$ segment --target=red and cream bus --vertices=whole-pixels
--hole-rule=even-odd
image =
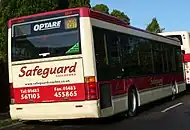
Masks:
[[[127,112],[129,116],[135,116],[138,107],[156,100],[179,93],[185,90],[180,45],[179,41],[168,38],[129,26],[124,22],[114,17],[91,10],[87,8],[76,8],[72,9],[54,11],[16,18],[9,20],[8,41],[9,79],[11,90],[11,95],[10,114],[12,119],[29,120],[49,120],[108,117],[123,112]]]
[[[174,38],[180,41],[181,45],[181,50],[182,50],[184,55],[183,56],[184,70],[184,74],[186,85],[186,90],[189,91],[190,91],[190,32],[186,31],[175,31],[171,32],[167,32],[159,33],[160,35],[172,38]]]

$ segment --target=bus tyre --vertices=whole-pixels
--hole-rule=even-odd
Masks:
[[[129,117],[133,117],[136,116],[137,112],[138,105],[137,94],[136,90],[134,89],[133,89],[129,92],[128,101],[128,115]]]
[[[178,89],[177,91],[178,88],[177,87],[176,81],[172,86],[172,99],[173,101],[176,97]]]

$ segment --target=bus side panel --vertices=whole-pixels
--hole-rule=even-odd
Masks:
[[[84,68],[84,76],[86,77],[90,76],[94,76],[96,77],[96,81],[99,82],[97,79],[96,61],[95,54],[93,32],[90,18],[86,17],[82,17],[81,19],[80,17],[81,23],[81,38],[82,46],[81,44],[83,58]],[[102,99],[101,104],[102,109],[100,108],[100,104],[98,104],[99,110],[100,110],[99,113],[101,117],[106,117],[112,115],[113,115],[113,106],[112,106],[110,101],[111,97],[111,94],[107,94],[109,95],[102,95],[107,99],[104,99],[104,97],[100,98]],[[109,85],[105,84],[100,84],[100,87],[103,87],[98,90],[99,91],[104,92],[105,90],[112,91],[109,89],[111,89]],[[106,101],[105,100],[108,100],[108,105],[107,103],[105,104]],[[102,93],[100,96],[101,97]]]
[[[96,64],[95,53],[93,41],[93,35],[91,22],[89,17],[81,17],[80,20],[80,27],[81,41],[81,45],[83,61],[84,75],[84,77],[93,76],[95,76],[96,82],[97,82]],[[98,102],[94,107],[98,107],[97,108],[98,111],[96,111],[97,115],[101,116],[101,110],[100,112],[101,108],[100,110],[99,99]]]
[[[179,92],[181,92],[185,90],[184,83],[183,75],[177,74],[174,75],[170,74],[166,74],[168,75],[156,76],[152,76],[137,78],[128,79],[127,82],[128,85],[132,84],[130,83],[132,82],[138,90],[140,94],[140,105],[146,104],[150,102],[158,100],[165,97],[173,95],[172,94],[172,81],[174,81],[175,80],[178,86]],[[128,87],[130,87],[129,85]]]
[[[183,45],[182,46],[182,50],[186,51],[185,52],[184,56],[184,60],[185,60],[183,65],[184,69],[184,76],[186,84],[186,89],[189,93],[190,89],[190,68],[189,70],[190,66],[190,62],[189,64],[190,59],[189,61],[190,57],[189,59],[188,56],[190,53],[190,40],[189,33],[187,32],[183,34],[182,37],[182,41]]]

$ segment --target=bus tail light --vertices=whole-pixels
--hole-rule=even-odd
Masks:
[[[14,92],[13,83],[11,83],[9,84],[10,90],[10,94],[11,104],[14,104]]]
[[[85,94],[86,100],[94,100],[98,99],[97,87],[96,83],[95,76],[88,76],[90,77],[85,77]]]
[[[183,62],[190,62],[190,54],[184,54],[183,57]]]

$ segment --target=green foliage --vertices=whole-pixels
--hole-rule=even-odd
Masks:
[[[89,7],[90,9],[90,0],[68,0],[69,2],[69,8],[83,7]]]
[[[156,18],[153,18],[151,22],[152,23],[149,23],[146,29],[148,31],[155,33],[159,33],[163,32],[164,29],[160,28],[160,26]]]
[[[109,9],[107,5],[102,4],[98,4],[93,7],[91,8],[94,10],[99,11],[103,13],[109,14]]]
[[[58,9],[67,9],[69,7],[69,3],[68,0],[58,0]]]
[[[116,17],[122,20],[128,22],[126,23],[130,24],[130,19],[125,13],[115,9],[111,12],[111,15]]]
[[[57,8],[58,8],[58,2],[55,0],[36,0],[38,1],[34,0],[8,0],[9,1],[4,5],[0,6],[0,9],[2,9],[2,12],[6,20],[7,20],[14,17],[19,17],[25,15],[29,15],[31,14],[43,12],[53,10]],[[7,1],[7,0],[3,0],[0,2],[6,1]],[[10,15],[7,15],[8,14]]]

